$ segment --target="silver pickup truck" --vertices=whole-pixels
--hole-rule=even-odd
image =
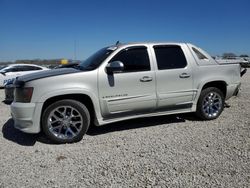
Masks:
[[[98,126],[113,122],[135,118],[180,113],[195,112],[200,119],[207,120],[211,120],[217,118],[223,110],[225,101],[237,93],[239,89],[240,85],[241,68],[239,64],[220,64],[214,60],[211,56],[201,49],[191,44],[181,43],[133,43],[129,44],[119,44],[101,49],[80,64],[71,67],[45,71],[39,73],[18,77],[15,82],[15,96],[14,101],[11,105],[11,113],[15,123],[16,128],[28,133],[37,133],[42,130],[51,140],[57,143],[67,143],[80,141],[92,123]]]

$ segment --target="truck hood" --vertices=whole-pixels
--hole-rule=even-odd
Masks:
[[[74,73],[80,72],[82,71],[77,69],[71,68],[58,68],[60,69],[55,69],[42,71],[25,75],[16,78],[16,80],[14,84],[18,87],[24,85],[25,82],[27,82],[39,79],[50,77],[62,75]]]

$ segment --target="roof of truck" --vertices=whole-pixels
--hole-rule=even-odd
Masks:
[[[119,43],[115,45],[118,46],[123,46],[138,45],[164,45],[169,44],[174,45],[172,44],[177,45],[181,45],[186,44],[188,43],[178,42],[131,42],[129,43]]]

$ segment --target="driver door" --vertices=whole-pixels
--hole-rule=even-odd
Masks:
[[[150,112],[156,108],[156,99],[155,80],[155,76],[154,72],[151,68],[147,47],[143,46],[136,47],[132,47],[124,49],[119,52],[112,58],[110,62],[119,61],[123,63],[124,67],[124,71],[108,74],[106,70],[99,70],[99,98],[101,106],[101,111],[104,118],[112,118],[124,116]]]

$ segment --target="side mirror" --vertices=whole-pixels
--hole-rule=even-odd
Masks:
[[[107,73],[109,74],[122,72],[124,69],[124,64],[120,61],[112,61],[114,62],[110,62],[106,67]]]
[[[4,76],[6,76],[6,71],[1,71],[0,73]]]

